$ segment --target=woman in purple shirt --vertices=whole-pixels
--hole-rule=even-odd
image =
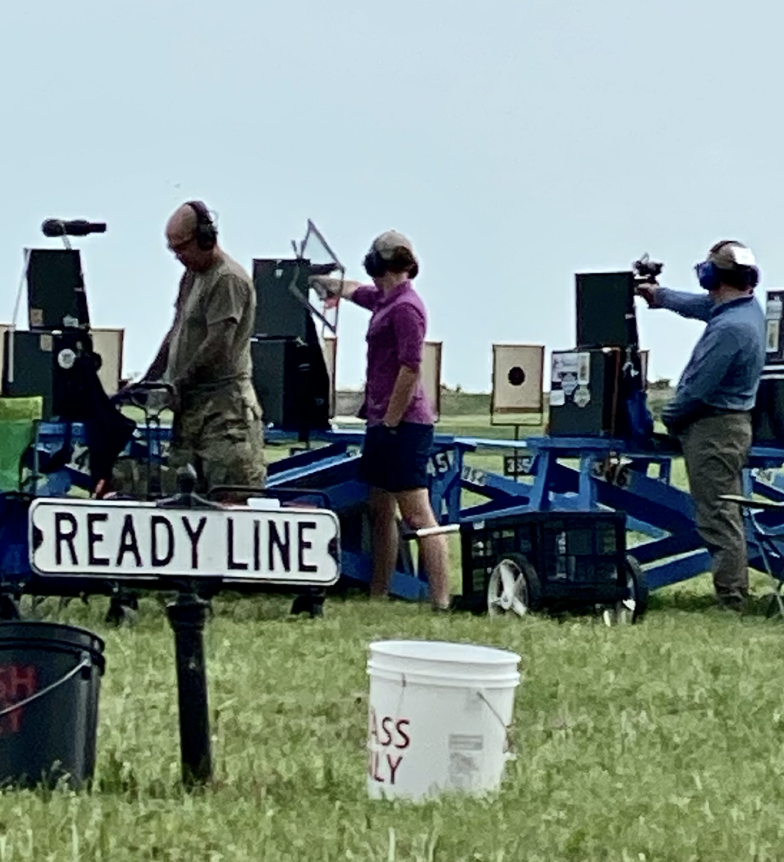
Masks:
[[[373,285],[316,278],[315,283],[332,293],[340,285],[340,294],[372,312],[367,334],[366,397],[359,415],[368,422],[360,467],[360,477],[371,486],[369,503],[372,527],[374,566],[371,597],[387,597],[391,577],[397,563],[399,536],[396,520],[396,507],[411,529],[421,529],[438,525],[428,498],[427,463],[433,439],[434,414],[421,382],[421,367],[427,320],[425,305],[411,284],[420,269],[410,241],[395,231],[389,231],[376,238],[365,258],[364,265]],[[449,606],[446,539],[442,534],[419,538],[420,551],[429,582],[434,607],[446,610]]]

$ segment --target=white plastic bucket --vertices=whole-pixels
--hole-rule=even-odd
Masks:
[[[495,791],[500,785],[508,755],[507,730],[512,720],[515,692],[521,676],[518,671],[520,656],[512,652],[469,644],[421,641],[380,641],[371,644],[367,669],[370,679],[368,736],[367,785],[371,799],[406,798],[419,801],[448,792],[479,794]]]

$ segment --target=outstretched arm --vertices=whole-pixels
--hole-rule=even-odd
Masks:
[[[308,281],[328,307],[334,307],[340,298],[346,298],[363,307],[372,309],[378,296],[378,289],[371,285],[364,285],[360,282],[313,275]]]
[[[692,318],[706,321],[710,318],[711,312],[716,305],[708,294],[698,294],[661,287],[659,299],[661,307],[671,310],[686,318]]]
[[[683,317],[707,321],[714,306],[713,299],[707,294],[700,294],[675,290],[657,285],[644,284],[638,286],[637,293],[644,298],[651,308],[665,308],[675,312]]]

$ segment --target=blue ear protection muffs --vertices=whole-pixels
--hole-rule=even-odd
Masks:
[[[734,241],[724,241],[714,246],[710,251],[707,259],[694,267],[700,286],[707,291],[714,291],[719,289],[723,281],[721,268],[717,266],[713,259],[723,247],[730,245],[746,248],[742,244]],[[759,282],[759,269],[755,266],[748,266],[738,265],[733,270],[723,270],[727,272],[742,273],[747,276],[747,286],[754,290]]]
[[[707,291],[711,291],[716,290],[720,287],[721,281],[718,269],[712,261],[706,260],[696,265],[695,269],[700,286]]]
[[[217,243],[217,231],[215,225],[205,204],[200,201],[189,201],[188,204],[195,213],[197,217],[197,224],[195,234],[198,248],[202,250],[208,251],[213,249]]]

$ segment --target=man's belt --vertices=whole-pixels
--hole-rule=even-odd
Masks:
[[[702,418],[708,418],[729,415],[746,415],[751,416],[751,410],[747,409],[720,407],[706,404],[704,410],[701,410],[695,417],[695,421]]]
[[[245,375],[241,375],[225,378],[220,380],[207,383],[198,383],[182,385],[179,390],[180,398],[186,399],[219,393],[233,385],[251,384],[251,377]]]

